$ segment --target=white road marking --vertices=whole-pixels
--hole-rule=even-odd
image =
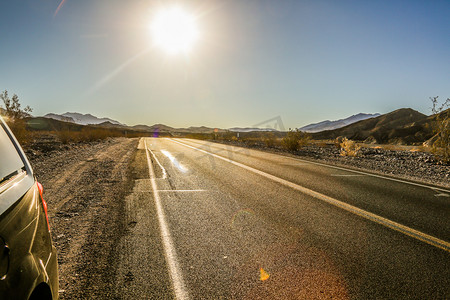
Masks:
[[[158,192],[205,192],[208,190],[199,189],[195,189],[197,190],[158,190]]]
[[[161,203],[155,178],[155,175],[152,164],[150,159],[149,152],[151,153],[151,149],[148,149],[147,144],[144,140],[151,184],[153,192],[159,224],[160,226],[161,236],[163,243],[166,261],[169,268],[169,274],[171,278],[175,294],[176,299],[190,299],[190,297],[185,284],[183,278],[179,265],[175,249],[167,223]]]
[[[450,253],[450,243],[439,239],[430,235],[421,232],[414,229],[393,221],[364,210],[333,198],[283,179],[259,170],[232,160],[206,151],[172,139],[166,139],[189,148],[199,151],[230,163],[267,178],[291,188],[299,191],[305,194],[340,208],[364,218],[382,225],[414,238],[421,241],[444,250]]]
[[[159,192],[206,192],[209,190],[196,189],[198,190],[175,190],[165,189],[156,190]],[[145,193],[151,192],[154,190],[142,190],[138,192]]]
[[[371,173],[366,172],[342,167],[331,165],[323,163],[306,160],[298,158],[288,157],[290,156],[283,156],[288,159],[299,162],[310,164],[320,165],[320,166],[342,170],[346,171],[370,176],[384,179],[403,183],[431,189],[444,192],[446,193],[450,193],[450,189],[441,188],[428,185],[404,180],[390,177]],[[266,152],[255,150],[252,151],[257,151],[263,153],[268,153]],[[234,146],[238,149],[240,147]]]
[[[331,174],[331,176],[340,177],[355,177],[364,176],[366,175],[360,174]]]
[[[286,157],[292,160],[304,162],[309,162],[313,164],[345,171],[350,172],[356,173],[369,176],[385,179],[393,181],[421,187],[427,188],[444,192],[450,192],[450,190],[447,190],[443,188],[439,188],[431,186],[424,184],[417,183],[404,180],[385,176],[356,170],[344,168],[345,167],[340,167],[326,164],[317,162],[307,161],[298,158]]]
[[[441,193],[439,194],[435,194],[435,197],[450,197],[450,195],[445,193]]]
[[[291,162],[287,163],[280,163],[280,165],[293,166],[305,166],[310,164],[306,163],[292,162]]]
[[[167,178],[167,174],[165,169],[159,161],[154,153],[149,148],[150,152],[157,163],[161,169],[163,173],[163,175],[162,179],[166,179]]]

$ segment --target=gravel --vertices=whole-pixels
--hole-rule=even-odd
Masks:
[[[38,180],[44,185],[44,198],[48,204],[49,218],[53,241],[58,251],[58,259],[60,291],[60,299],[111,299],[115,285],[114,281],[118,257],[116,246],[126,230],[124,215],[124,196],[131,191],[134,183],[132,171],[129,167],[135,155],[138,139],[116,138],[101,142],[67,145],[55,143],[36,143],[26,151]]]

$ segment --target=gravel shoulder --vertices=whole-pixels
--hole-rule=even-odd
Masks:
[[[37,178],[44,185],[44,199],[48,202],[49,212],[49,219],[54,243],[58,251],[58,259],[60,282],[60,299],[98,299],[109,299],[113,298],[119,253],[115,247],[127,230],[124,217],[124,197],[132,191],[135,175],[130,165],[136,154],[138,139],[117,138],[101,142],[60,147],[34,155],[28,155]]]
[[[421,183],[429,184],[447,188],[450,188],[450,164],[445,165],[435,160],[432,154],[424,152],[414,151],[401,151],[387,150],[380,148],[361,148],[360,156],[356,157],[341,156],[340,151],[337,147],[330,145],[319,146],[311,144],[295,152],[289,152],[283,149],[274,147],[270,148],[262,144],[231,141],[211,141],[242,147],[246,147],[263,151],[329,164],[373,173],[388,176],[405,179]]]

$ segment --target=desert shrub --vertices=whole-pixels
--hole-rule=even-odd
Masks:
[[[78,131],[62,130],[58,131],[56,131],[56,134],[61,143],[65,144],[78,142],[80,139],[79,135],[80,135]]]
[[[272,148],[275,146],[276,142],[276,137],[274,133],[270,132],[269,132],[265,134],[263,138],[263,141],[267,147]]]
[[[344,137],[340,145],[341,148],[340,151],[341,156],[348,156],[355,157],[359,155],[361,147],[357,145],[355,141],[350,140]]]
[[[61,143],[66,144],[70,143],[87,142],[91,142],[96,141],[103,140],[109,137],[116,137],[124,135],[116,131],[106,129],[98,128],[85,127],[79,131],[73,131],[65,129],[56,132],[56,134]]]
[[[438,100],[438,96],[429,98],[432,102],[432,112],[435,116],[435,120],[433,123],[434,142],[431,144],[432,148],[431,150],[434,155],[440,158],[445,162],[450,162],[450,113],[449,109],[450,105],[450,98],[447,98],[439,107]]]
[[[310,139],[309,135],[308,134],[297,129],[293,130],[290,130],[282,140],[282,146],[286,149],[290,151],[296,151],[303,147],[307,145]]]

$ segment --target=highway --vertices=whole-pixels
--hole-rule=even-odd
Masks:
[[[146,175],[137,181],[133,193],[126,198],[126,213],[129,232],[119,246],[121,257],[117,293],[128,299],[380,299],[450,299],[450,190],[373,174],[255,150],[191,139],[143,138],[139,144],[139,168],[145,168]]]

